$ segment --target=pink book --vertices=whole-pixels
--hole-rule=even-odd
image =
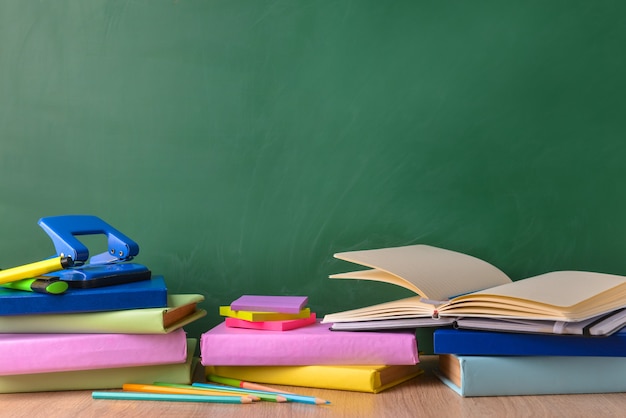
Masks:
[[[187,340],[185,331],[181,329],[168,334],[0,334],[0,375],[12,375],[128,367],[166,364],[185,363],[187,354]]]
[[[244,295],[232,302],[230,306],[231,310],[238,311],[276,312],[283,313],[299,313],[308,302],[308,297],[304,296],[284,296],[280,295],[276,296],[254,295]]]
[[[233,328],[228,327],[223,322],[202,335],[200,344],[201,362],[205,366],[239,365],[243,366],[320,365],[381,365],[402,365],[418,363],[417,343],[414,330],[376,332],[352,332],[330,331],[330,324],[317,323],[304,327],[287,331],[275,331]]]

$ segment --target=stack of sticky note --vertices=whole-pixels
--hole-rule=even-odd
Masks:
[[[353,332],[331,331],[329,325],[320,323],[306,305],[308,301],[304,296],[272,296],[244,295],[227,306],[220,306],[220,314],[226,317],[223,322],[202,334],[200,342],[201,361],[207,374],[259,383],[325,388],[377,393],[420,374],[416,337],[414,331],[400,330],[384,332]]]
[[[220,314],[225,317],[225,326],[227,327],[274,331],[288,331],[316,323],[316,315],[307,307],[308,297],[304,296],[274,296],[252,295],[243,295],[228,306],[220,306]]]

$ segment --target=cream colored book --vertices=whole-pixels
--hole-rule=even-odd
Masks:
[[[168,296],[168,306],[164,308],[148,308],[95,312],[58,314],[15,315],[11,316],[0,316],[0,333],[111,333],[134,334],[162,334],[169,333],[203,317],[207,314],[206,310],[198,308],[198,304],[204,300],[204,296],[197,294],[173,294]]]
[[[415,292],[416,296],[357,309],[326,315],[322,322],[333,323],[415,318],[479,317],[577,322],[622,308],[626,306],[626,277],[603,273],[579,271],[554,271],[514,282],[499,269],[483,260],[461,253],[425,245],[406,246],[334,254],[336,258],[369,267],[365,270],[331,275],[332,279],[358,279],[379,281],[403,287]]]

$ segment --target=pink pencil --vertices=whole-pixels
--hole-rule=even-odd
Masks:
[[[312,403],[320,405],[323,404],[329,404],[329,401],[320,398],[303,396],[294,393],[254,383],[242,381],[237,379],[218,376],[209,373],[207,380],[217,383],[219,383],[230,386],[237,387],[244,389],[277,393],[289,395],[300,398],[310,398]]]

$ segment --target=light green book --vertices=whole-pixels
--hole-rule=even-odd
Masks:
[[[183,363],[131,367],[44,373],[0,376],[0,393],[36,392],[51,391],[110,389],[121,389],[124,383],[136,383],[151,384],[156,381],[181,384],[190,384],[199,359],[194,356],[197,345],[197,339],[187,339],[187,361]]]
[[[207,312],[196,305],[204,300],[204,296],[197,294],[173,294],[168,296],[168,307],[162,308],[148,308],[95,312],[58,314],[45,314],[0,316],[0,333],[108,333],[131,334],[164,334],[169,333],[205,316]],[[49,297],[63,297],[53,295]]]

